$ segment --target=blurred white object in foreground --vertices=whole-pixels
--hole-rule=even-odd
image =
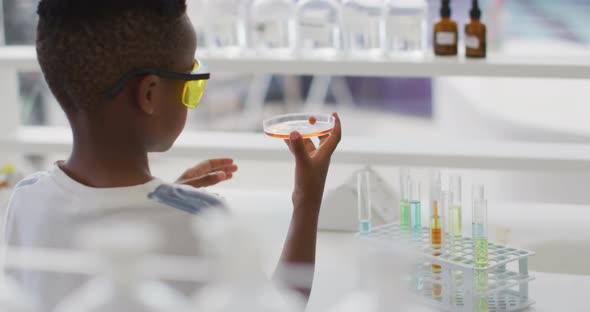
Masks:
[[[217,213],[210,213],[195,220],[195,233],[201,242],[201,246],[210,265],[210,281],[207,286],[197,292],[194,299],[195,305],[194,311],[203,312],[231,312],[235,311],[250,312],[295,312],[304,310],[303,302],[299,295],[271,281],[264,272],[262,266],[263,247],[259,240],[248,227],[225,215]]]
[[[103,263],[103,273],[73,293],[57,307],[56,312],[110,312],[114,311],[137,312],[190,312],[189,304],[186,299],[162,283],[145,279],[142,272],[141,261],[159,245],[159,233],[153,228],[144,224],[122,223],[100,223],[82,230],[80,237],[81,246],[97,253]]]
[[[0,272],[0,312],[34,312],[38,311],[35,306],[33,299],[21,290],[12,280],[7,277],[3,277],[3,273]]]

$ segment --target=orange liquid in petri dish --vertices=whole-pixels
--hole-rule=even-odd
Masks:
[[[333,129],[329,129],[327,130],[310,133],[303,133],[301,134],[303,138],[309,138],[316,137],[331,133]],[[290,134],[276,134],[278,133],[265,132],[265,134],[271,137],[275,138],[288,139],[290,138]]]
[[[290,133],[294,131],[298,131],[302,136],[304,138],[310,138],[324,135],[328,134],[333,131],[333,124],[326,122],[318,122],[317,118],[312,116],[306,121],[289,121],[273,125],[265,129],[265,134],[271,137],[277,138],[288,139],[290,138]]]

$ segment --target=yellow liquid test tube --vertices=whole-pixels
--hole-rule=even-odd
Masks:
[[[450,200],[448,215],[449,224],[448,225],[448,233],[450,238],[455,241],[457,240],[461,240],[462,236],[462,190],[461,175],[451,175],[449,184],[450,186]]]

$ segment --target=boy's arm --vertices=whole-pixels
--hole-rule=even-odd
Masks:
[[[309,272],[303,279],[309,282],[309,287],[296,287],[296,290],[308,298],[310,294],[315,262],[317,231],[320,209],[326,180],[330,164],[331,157],[339,143],[341,139],[341,125],[338,115],[334,114],[336,121],[335,128],[331,134],[320,138],[320,146],[316,149],[312,141],[308,139],[303,139],[299,133],[292,133],[289,141],[286,142],[295,158],[296,165],[295,172],[295,184],[292,199],[294,208],[291,223],[279,266],[275,274],[276,278],[284,279],[288,285],[293,276],[284,276],[290,273],[299,275],[298,279],[302,277],[300,273]],[[307,269],[302,272],[298,268]],[[290,270],[293,266],[297,270]]]

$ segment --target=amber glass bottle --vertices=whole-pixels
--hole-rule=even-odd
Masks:
[[[481,15],[481,11],[478,5],[478,0],[472,0],[472,8],[470,12],[470,16],[471,20],[465,27],[465,35],[466,57],[477,58],[485,58],[486,56],[487,43],[486,40],[486,26],[480,21]]]
[[[436,55],[457,55],[458,33],[457,23],[451,19],[450,0],[442,0],[442,5],[440,11],[441,20],[434,25],[434,51]]]

